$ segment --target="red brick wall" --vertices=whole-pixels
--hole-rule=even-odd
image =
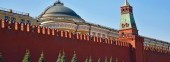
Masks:
[[[166,52],[166,53],[162,51],[163,52],[159,52],[155,50],[156,51],[146,50],[145,53],[145,62],[170,62],[170,53]]]
[[[80,62],[84,62],[86,58],[91,56],[94,62],[97,62],[98,58],[101,58],[102,61],[104,61],[105,57],[113,57],[113,61],[115,61],[115,58],[118,58],[118,61],[123,62],[121,61],[127,62],[131,62],[130,59],[131,59],[130,54],[130,49],[127,44],[128,43],[114,42],[109,42],[104,41],[100,42],[89,41],[87,40],[73,39],[62,37],[55,35],[55,36],[44,34],[38,34],[37,32],[26,32],[25,25],[24,28],[25,31],[20,31],[20,27],[18,30],[14,30],[14,24],[12,25],[8,25],[8,23],[5,24],[5,29],[0,28],[0,52],[2,52],[5,62],[21,62],[25,53],[26,49],[29,49],[31,53],[31,55],[33,62],[37,62],[39,58],[42,51],[44,52],[46,60],[49,62],[55,62],[57,59],[59,51],[60,51],[64,50],[66,54],[67,60],[69,62],[70,62],[74,52],[75,50],[78,57],[78,61]],[[60,34],[61,36],[61,33],[54,32],[56,33],[54,34]],[[1,23],[0,21],[0,25],[2,25]],[[8,28],[10,27],[11,29]],[[36,31],[36,29],[34,30]],[[80,36],[79,38],[81,38]]]
[[[114,62],[115,60],[116,62],[116,58],[118,58],[118,62],[130,62],[134,61],[134,58],[131,56],[134,55],[134,54],[131,47],[128,43],[114,40],[105,39],[94,37],[90,37],[86,35],[77,34],[73,35],[73,33],[71,33],[54,30],[49,29],[49,31],[47,28],[43,29],[43,27],[39,27],[35,26],[34,31],[32,26],[23,25],[23,27],[20,26],[22,26],[21,24],[15,25],[14,23],[10,24],[8,22],[2,23],[2,21],[0,21],[0,51],[2,54],[5,61],[6,62],[21,62],[25,53],[26,49],[29,49],[31,53],[31,55],[33,62],[37,62],[39,58],[42,51],[44,52],[45,57],[48,62],[55,62],[57,59],[59,52],[64,50],[66,54],[67,60],[69,62],[70,62],[74,52],[75,50],[78,57],[78,61],[80,62],[84,62],[86,58],[88,58],[91,56],[93,60],[93,62],[97,62],[98,58],[101,58],[102,62],[104,62],[105,57],[109,57],[108,58],[112,57]],[[170,53],[165,53],[154,51],[146,50],[144,53],[144,62],[170,62]],[[23,32],[22,30],[21,32],[21,28],[24,28]],[[2,26],[3,25],[6,27],[2,28]],[[18,27],[19,28],[15,30],[16,27]],[[38,31],[39,29],[39,33]]]

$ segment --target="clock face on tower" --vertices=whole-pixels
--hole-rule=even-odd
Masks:
[[[121,28],[124,28],[122,29],[127,28],[129,27],[129,24],[128,24],[126,19],[124,18],[122,18],[122,24]]]
[[[121,14],[121,22],[120,29],[126,29],[133,28],[137,28],[135,27],[136,25],[134,21],[133,14],[129,13],[127,14]]]
[[[124,28],[128,28],[129,26],[129,24],[127,23],[126,23],[122,24],[122,26],[123,30]]]

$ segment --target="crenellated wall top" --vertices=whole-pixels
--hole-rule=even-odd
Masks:
[[[1,19],[0,23],[1,29],[2,30],[6,29],[9,30],[19,31],[29,33],[34,33],[50,36],[54,36],[59,37],[70,38],[74,39],[81,40],[89,42],[99,43],[111,45],[116,45],[124,47],[130,47],[130,44],[126,42],[120,41],[116,39],[111,39],[99,37],[87,35],[85,34],[80,34],[72,32],[64,31],[55,29],[51,29],[46,27],[39,26],[26,24],[15,22],[6,21]]]

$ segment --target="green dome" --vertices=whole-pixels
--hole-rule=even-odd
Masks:
[[[49,9],[48,7],[42,15],[40,15],[40,18],[51,17],[68,17],[81,18],[80,16],[76,14],[73,10],[69,8],[64,6],[64,4],[59,1],[55,3],[54,4],[54,5],[49,7]]]

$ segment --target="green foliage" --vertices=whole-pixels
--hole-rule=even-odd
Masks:
[[[101,62],[101,59],[99,57],[98,62]]]
[[[90,55],[89,62],[92,62],[92,59]]]
[[[71,62],[78,62],[77,57],[75,51],[74,54],[72,58]]]
[[[107,57],[106,57],[104,62],[108,62]]]
[[[116,58],[115,62],[118,62],[118,58]]]
[[[66,62],[66,58],[65,53],[63,50],[63,54],[61,58],[61,62]]]
[[[4,62],[3,57],[1,51],[0,54],[0,62]]]
[[[86,57],[85,62],[88,62],[88,58],[87,59]]]
[[[25,55],[22,61],[23,62],[32,62],[30,52],[31,51],[27,50],[26,51]]]
[[[61,62],[61,52],[59,52],[58,58],[56,62]]]
[[[112,56],[110,59],[110,62],[113,62]]]
[[[38,61],[39,62],[47,62],[45,60],[44,53],[42,52]]]

